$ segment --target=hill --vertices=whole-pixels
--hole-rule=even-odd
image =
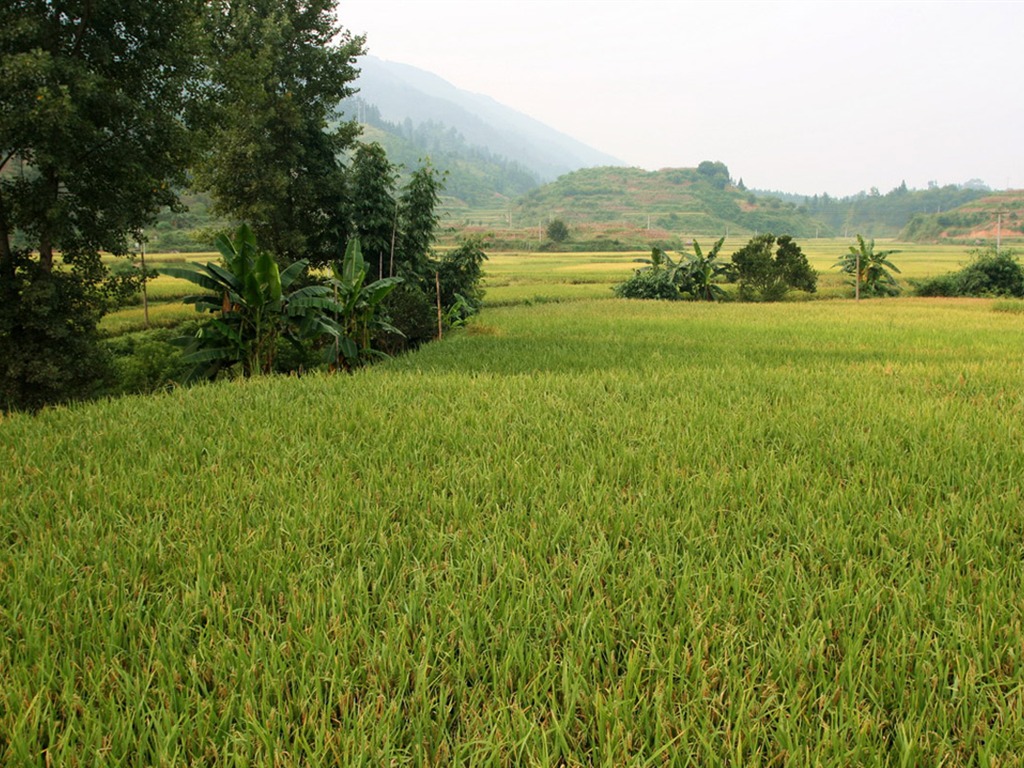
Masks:
[[[901,239],[913,241],[929,241],[948,240],[970,242],[1004,240],[1024,240],[1024,190],[1008,190],[1003,192],[986,194],[948,211],[914,216],[900,233]]]
[[[817,226],[814,220],[795,205],[772,197],[758,197],[731,182],[727,167],[721,163],[704,162],[697,168],[674,168],[650,172],[635,168],[604,167],[577,170],[529,193],[519,200],[512,214],[516,220],[534,225],[557,218],[564,220],[571,227],[629,222],[636,227],[686,235],[717,236],[771,231],[803,236],[815,236]]]

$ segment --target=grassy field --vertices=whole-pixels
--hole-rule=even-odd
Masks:
[[[1024,330],[1019,312],[994,312],[995,301],[902,300],[708,305],[589,300],[487,309],[471,326],[446,341],[354,375],[234,382],[6,418],[0,425],[0,763],[7,765],[824,765],[1021,765],[1024,740],[1024,496],[1023,492]]]

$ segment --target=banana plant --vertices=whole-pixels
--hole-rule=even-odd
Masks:
[[[900,273],[899,269],[887,258],[899,252],[895,250],[874,252],[875,243],[874,238],[866,242],[859,233],[857,238],[858,246],[849,246],[849,252],[841,257],[834,267],[840,267],[842,272],[850,276],[855,288],[855,297],[859,300],[862,293],[875,296],[892,296],[900,293],[900,288],[892,272]]]
[[[382,302],[403,279],[399,277],[381,278],[367,285],[366,280],[368,267],[362,255],[359,238],[349,240],[342,260],[331,265],[333,275],[328,284],[333,292],[335,306],[333,320],[336,331],[333,343],[326,350],[326,361],[333,367],[341,366],[347,370],[357,367],[379,353],[372,349],[371,342],[374,332],[381,331],[402,335],[400,331],[385,320],[381,312]]]
[[[725,293],[718,283],[720,279],[729,277],[731,272],[731,265],[722,263],[717,260],[725,238],[721,237],[714,245],[705,257],[696,239],[693,243],[694,255],[688,257],[689,262],[687,266],[690,286],[689,291],[693,297],[699,300],[718,301],[727,297]]]
[[[646,268],[639,270],[641,272],[658,272],[663,271],[667,274],[668,280],[680,293],[686,293],[690,291],[690,281],[688,263],[682,259],[674,260],[669,253],[656,246],[652,248],[650,257],[645,259],[635,259],[636,262],[647,264]]]
[[[331,290],[326,286],[313,284],[289,293],[290,288],[306,269],[309,263],[301,259],[281,271],[271,255],[257,247],[255,234],[243,223],[231,238],[222,234],[215,241],[224,263],[168,265],[160,270],[165,274],[189,280],[208,292],[185,297],[184,302],[195,306],[196,310],[213,314],[194,336],[184,340],[186,362],[195,364],[191,377],[203,376],[214,378],[221,369],[239,364],[245,377],[269,373],[273,368],[279,340],[283,335],[297,343],[299,339],[325,335],[335,337],[339,332],[328,313],[336,309]]]

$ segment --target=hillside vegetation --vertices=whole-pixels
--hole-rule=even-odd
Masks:
[[[901,239],[913,241],[930,241],[947,240],[973,242],[994,242],[999,237],[1004,240],[1024,240],[1024,190],[1009,190],[1004,192],[984,195],[953,210],[931,214],[920,214],[913,217],[901,233]]]
[[[720,163],[703,163],[696,169],[666,169],[650,172],[635,168],[609,167],[583,169],[566,175],[527,194],[519,200],[514,213],[520,220],[538,222],[560,217],[570,225],[589,223],[628,223],[688,235],[715,235],[772,231],[812,237],[817,230],[814,221],[793,204],[770,198],[760,198],[730,183],[727,167]]]

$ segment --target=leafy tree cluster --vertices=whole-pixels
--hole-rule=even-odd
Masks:
[[[742,248],[733,254],[730,262],[721,262],[718,257],[725,238],[720,239],[705,256],[697,241],[693,243],[694,252],[676,260],[659,248],[654,248],[646,267],[639,270],[628,280],[615,287],[615,294],[623,298],[688,299],[715,301],[726,298],[721,282],[739,282],[739,299],[749,301],[779,301],[792,289],[815,292],[817,276],[799,247],[790,236],[765,234],[754,237]]]
[[[816,290],[817,276],[799,247],[790,235],[777,236],[770,234],[757,235],[731,257],[739,282],[739,295],[742,300],[780,301],[792,288],[812,293]]]
[[[430,252],[441,180],[429,164],[414,172],[404,188],[396,190],[394,167],[374,144],[357,146],[349,168],[344,161],[358,134],[358,125],[337,113],[338,102],[350,95],[364,41],[338,26],[332,0],[245,0],[86,3],[79,0],[13,0],[0,6],[0,407],[29,407],[89,395],[110,375],[109,361],[97,341],[97,322],[139,275],[112,274],[99,254],[127,255],[161,209],[181,214],[178,191],[190,186],[209,195],[213,214],[253,225],[241,249],[206,276],[222,302],[216,322],[203,325],[203,353],[212,361],[231,345],[245,350],[234,358],[248,374],[273,368],[277,338],[302,317],[309,322],[341,286],[328,284],[299,295],[312,280],[302,267],[332,265],[359,240],[368,248],[365,279],[398,278],[426,293],[438,280]],[[246,330],[245,306],[262,308],[250,318],[263,330]]]
[[[137,235],[161,207],[177,205],[174,189],[182,183],[195,148],[186,121],[190,94],[199,82],[197,49],[203,4],[197,1],[83,3],[70,0],[15,0],[0,5],[0,406],[31,407],[90,394],[110,371],[96,340],[96,326],[117,287],[100,258],[100,251],[126,255]]]
[[[973,260],[958,271],[916,283],[916,293],[920,296],[972,297],[1009,297],[1024,298],[1024,270],[1016,253],[1011,250],[990,247],[972,251]]]

